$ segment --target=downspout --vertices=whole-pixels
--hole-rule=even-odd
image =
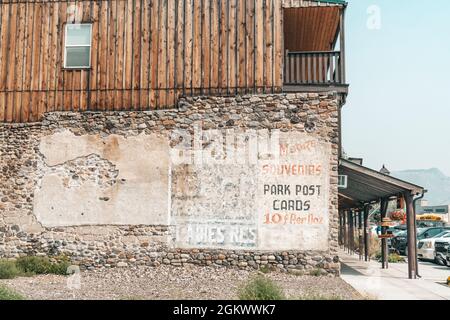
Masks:
[[[424,197],[427,190],[424,190],[421,195],[413,200],[414,216],[414,227],[416,231],[417,229],[417,222],[416,209],[416,205],[417,201],[422,200]],[[415,261],[416,267],[416,275],[418,278],[422,278],[421,277],[419,274],[418,260],[417,253],[415,259],[417,260]],[[416,249],[416,253],[417,251],[417,241],[415,241]]]

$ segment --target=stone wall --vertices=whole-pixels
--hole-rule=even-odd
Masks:
[[[31,124],[0,124],[0,257],[16,257],[22,255],[70,255],[73,261],[86,268],[170,264],[178,267],[186,263],[254,268],[267,264],[281,270],[299,270],[317,268],[336,275],[339,271],[337,234],[338,230],[337,204],[338,134],[338,101],[335,93],[322,94],[288,94],[228,97],[201,97],[181,99],[178,109],[147,112],[80,113],[70,112],[46,114],[43,122]],[[321,163],[324,191],[313,199],[312,208],[319,216],[291,217],[292,226],[286,225],[265,226],[254,213],[273,200],[262,193],[260,183],[247,179],[259,174],[258,167],[253,165],[240,166],[215,164],[198,167],[187,164],[175,164],[171,159],[172,152],[180,146],[179,136],[173,133],[182,130],[194,136],[199,129],[205,132],[215,131],[223,133],[237,129],[272,133],[278,131],[290,143],[298,133],[304,147],[317,146],[317,152],[311,151],[310,158]],[[233,232],[233,242],[221,241],[188,243],[185,229],[197,232],[199,221],[218,222],[205,231],[209,239],[226,238],[222,233]],[[286,184],[317,181],[298,171],[296,176],[285,178]],[[206,150],[218,141],[210,138],[199,147]],[[308,219],[317,219],[317,225],[308,225]],[[270,183],[278,183],[281,179],[272,177]],[[255,233],[258,241],[251,239]]]

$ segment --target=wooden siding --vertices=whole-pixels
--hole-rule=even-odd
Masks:
[[[237,93],[278,92],[283,88],[283,25],[282,2],[278,0],[155,0],[37,1],[3,0],[0,4],[0,121],[11,122],[38,121],[44,112],[57,111],[119,110],[145,110],[174,107],[179,97],[185,95],[232,95]],[[90,70],[64,70],[63,65],[64,23],[93,22],[93,35]]]

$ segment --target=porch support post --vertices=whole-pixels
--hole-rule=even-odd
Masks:
[[[413,197],[409,191],[404,194],[406,204],[407,216],[407,234],[408,248],[407,246],[408,254],[408,273],[409,279],[416,279],[417,275],[417,268],[416,264],[417,252],[417,240],[415,225],[415,211],[413,203]]]
[[[382,269],[387,269],[388,267],[388,259],[387,246],[387,242],[385,238],[382,238],[381,243],[382,264]],[[388,199],[384,198],[382,199],[381,200],[380,208],[381,218],[381,222],[382,224],[384,218],[386,218],[388,206]],[[387,233],[386,232],[387,227],[382,227],[381,229],[383,234]]]
[[[347,212],[345,211],[344,210],[342,215],[343,225],[343,240],[344,252],[346,248],[347,246],[347,218],[346,216]]]
[[[354,227],[353,220],[353,212],[351,209],[349,212],[349,253],[352,254],[353,254],[353,243],[354,245],[353,236],[354,238],[353,229],[353,225]]]
[[[363,229],[362,225],[363,223],[362,218],[363,212],[362,214],[362,209],[359,209],[358,214],[358,226],[359,250],[359,260],[362,260],[363,258]]]
[[[364,210],[364,249],[365,261],[368,262],[369,260],[369,240],[370,242],[369,235],[368,224],[369,214],[369,210],[370,206],[369,205],[365,205]]]
[[[342,8],[340,14],[340,61],[341,75],[342,79],[341,80],[344,85],[346,82],[346,78],[345,51],[345,16],[346,8]]]

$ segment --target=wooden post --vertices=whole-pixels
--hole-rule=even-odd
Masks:
[[[349,234],[348,253],[352,254],[353,252],[353,211],[350,210],[348,213],[348,228]]]
[[[363,213],[361,208],[358,213],[358,228],[359,246],[359,259],[362,260],[363,258],[363,224],[362,217]]]
[[[345,211],[344,210],[342,215],[343,223],[343,240],[344,250],[346,249],[348,241],[347,232],[347,218],[346,216],[347,212]]]
[[[406,204],[407,216],[407,237],[408,245],[407,249],[408,255],[408,271],[409,279],[416,279],[417,274],[416,270],[417,244],[417,239],[415,225],[415,215],[413,201],[413,197],[408,191],[404,195]]]
[[[369,210],[370,206],[368,205],[367,204],[364,208],[364,247],[365,261],[368,262],[369,260],[370,255],[369,250],[370,244],[370,240],[369,236],[370,236],[368,228]]]
[[[345,53],[345,14],[346,10],[344,7],[341,11],[340,16],[340,57],[341,79],[340,79],[342,84],[346,84],[346,74]]]
[[[341,210],[339,210],[339,232],[338,236],[339,246],[342,246],[343,244],[343,211]]]
[[[387,242],[385,238],[382,238],[381,243],[382,264],[382,269],[387,269],[388,267],[387,246]],[[381,199],[380,210],[380,215],[381,223],[385,217],[386,218],[387,211],[388,207],[388,200],[386,199]],[[382,232],[380,233],[385,234],[386,232],[386,227],[382,227]]]

